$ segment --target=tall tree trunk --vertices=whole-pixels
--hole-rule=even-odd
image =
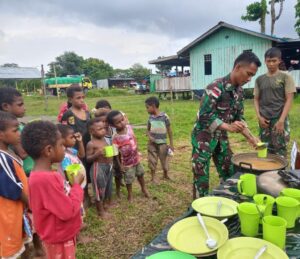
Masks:
[[[271,35],[275,34],[274,33],[275,21],[276,16],[275,15],[275,0],[271,0],[270,2],[271,8],[270,6],[271,12],[270,10],[271,14]]]
[[[275,34],[274,33],[275,27],[275,23],[280,17],[282,13],[283,9],[283,1],[285,0],[279,0],[280,6],[280,8],[277,16],[276,17],[275,8],[275,0],[271,0],[270,2],[271,8],[271,35]]]
[[[264,18],[266,18],[267,8],[266,0],[261,0],[261,16],[260,21],[261,29],[261,33],[265,33],[265,23],[266,19]]]

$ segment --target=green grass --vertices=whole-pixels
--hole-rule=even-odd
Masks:
[[[165,225],[171,222],[185,212],[190,205],[192,198],[192,186],[190,134],[196,117],[196,113],[199,106],[199,101],[176,100],[172,101],[161,101],[161,110],[166,112],[171,120],[175,146],[175,154],[170,163],[172,182],[160,181],[160,185],[150,185],[146,157],[146,147],[147,139],[145,135],[145,128],[140,127],[135,130],[140,150],[143,154],[143,164],[146,171],[146,182],[152,198],[147,200],[142,197],[138,185],[134,183],[134,204],[128,204],[126,200],[126,190],[122,189],[122,198],[117,207],[111,210],[112,218],[105,222],[96,216],[95,208],[88,209],[86,218],[87,228],[82,234],[89,237],[93,240],[86,244],[78,244],[77,258],[128,258],[158,235]],[[148,116],[146,112],[144,102],[148,95],[126,95],[112,96],[105,97],[115,109],[119,109],[126,113],[131,124],[142,126],[146,124]],[[39,97],[26,97],[25,102],[28,116],[57,116],[59,105],[66,100],[53,97],[48,99],[48,110],[44,111],[44,99]],[[291,140],[297,140],[300,144],[300,132],[298,128],[300,124],[300,98],[296,97],[290,114]],[[257,135],[258,131],[258,125],[252,100],[245,100],[245,117],[252,132]],[[240,134],[230,134],[230,141],[234,152],[252,152],[251,148]],[[210,183],[211,187],[218,185],[218,177],[212,165]],[[93,108],[96,102],[103,97],[85,99],[89,106]],[[161,177],[162,173],[159,166],[158,176]]]

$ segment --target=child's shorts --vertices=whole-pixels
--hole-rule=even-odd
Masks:
[[[144,175],[144,169],[140,162],[137,165],[127,168],[125,172],[125,184],[132,184],[134,182],[135,178],[135,177],[139,177]]]
[[[76,247],[75,237],[74,239],[67,241],[63,243],[50,244],[44,243],[44,246],[46,251],[47,259],[58,259],[56,258],[65,259],[75,259]]]
[[[148,166],[151,171],[155,171],[157,166],[158,158],[161,162],[162,170],[167,172],[169,170],[168,151],[168,145],[166,144],[157,144],[152,142],[148,142],[148,148],[147,146],[148,152]]]

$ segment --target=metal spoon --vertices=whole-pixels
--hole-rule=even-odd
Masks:
[[[207,238],[206,240],[206,244],[208,248],[212,249],[216,247],[217,245],[217,241],[211,238],[208,232],[203,219],[200,213],[197,213],[197,216],[198,220],[202,227],[205,233]]]
[[[267,249],[268,248],[267,245],[264,245],[264,246],[260,248],[256,254],[255,253],[254,259],[259,259],[262,255]]]
[[[222,201],[220,199],[217,204],[217,208],[216,215],[219,216],[220,216],[221,209],[222,205]]]

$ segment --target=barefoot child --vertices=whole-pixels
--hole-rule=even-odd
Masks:
[[[27,205],[27,198],[28,192],[27,179],[22,167],[22,160],[19,158],[9,150],[9,145],[17,145],[20,141],[20,134],[18,130],[18,126],[19,124],[15,116],[7,112],[0,111],[0,209],[0,258],[16,258],[22,254],[25,249],[23,239],[23,216],[24,210]]]
[[[26,109],[25,108],[24,101],[21,93],[13,88],[0,88],[0,110],[7,112],[12,114],[18,118],[23,118],[25,114]],[[10,145],[9,148],[13,150],[23,161],[23,168],[28,178],[34,165],[34,161],[25,151],[22,146],[20,141],[15,145]],[[32,239],[34,247],[34,256],[38,257],[40,256],[44,256],[45,254],[40,240],[34,229],[32,229],[33,238]],[[18,128],[21,133],[25,125],[23,123],[19,123],[19,127]],[[25,245],[26,253],[29,253],[29,245]],[[28,216],[33,217],[29,209]]]
[[[174,151],[173,140],[172,132],[169,118],[166,113],[160,112],[159,107],[159,101],[157,97],[150,97],[146,99],[145,103],[147,111],[150,115],[148,121],[147,130],[147,134],[149,139],[148,144],[148,165],[151,172],[152,182],[156,182],[155,174],[158,158],[160,160],[164,175],[162,176],[166,179],[170,179],[168,175],[169,166],[168,155],[167,134],[169,138],[170,146],[171,150]]]
[[[60,173],[52,170],[52,164],[61,162],[64,157],[64,151],[63,140],[60,133],[55,125],[48,121],[35,121],[26,125],[22,133],[22,143],[24,150],[35,160],[35,165],[29,179],[29,199],[33,215],[33,220],[35,228],[37,232],[44,244],[46,250],[47,258],[75,259],[76,242],[75,242],[76,236],[79,232],[82,223],[80,210],[83,199],[83,191],[80,185],[83,180],[83,175],[79,173],[73,177],[73,187],[66,191],[64,184],[64,180]]]
[[[107,115],[107,120],[110,125],[116,128],[116,132],[113,136],[113,144],[118,148],[121,159],[119,161],[122,172],[125,172],[125,183],[127,188],[128,194],[128,200],[132,202],[132,184],[134,181],[135,177],[137,177],[139,183],[142,191],[146,198],[150,196],[145,186],[144,175],[144,171],[143,167],[140,162],[141,157],[138,151],[136,138],[132,129],[130,125],[127,124],[122,113],[119,111],[112,111]]]
[[[73,129],[68,125],[60,124],[58,124],[57,127],[62,136],[64,144],[63,144],[65,148],[65,154],[64,158],[59,165],[58,170],[62,175],[64,178],[65,176],[66,167],[72,164],[81,164],[82,166],[81,158],[82,160],[85,156],[85,152],[81,134],[79,132],[75,133]],[[76,143],[78,147],[78,151],[75,147]]]
[[[90,113],[83,108],[85,103],[84,102],[85,94],[84,96],[83,90],[80,86],[74,85],[67,88],[67,92],[68,102],[72,105],[63,115],[61,120],[62,124],[66,124],[72,127],[75,133],[79,132],[82,135],[84,147],[86,147],[86,145],[90,139],[90,136],[87,129],[87,124],[90,118]],[[90,198],[88,192],[88,185],[84,190],[84,197],[85,197],[84,201],[85,207],[90,206]],[[87,171],[89,170],[89,163],[88,165],[84,159],[83,163]],[[90,182],[89,175],[87,175],[87,180],[89,184]]]
[[[87,145],[87,152],[86,157],[88,162],[93,162],[92,166],[90,170],[90,175],[92,183],[96,198],[96,206],[99,216],[105,218],[110,215],[105,211],[105,205],[111,206],[112,190],[112,157],[105,157],[105,153],[104,148],[110,145],[105,139],[106,131],[106,125],[99,118],[95,118],[90,120],[88,125],[89,131],[92,137],[91,141]]]

